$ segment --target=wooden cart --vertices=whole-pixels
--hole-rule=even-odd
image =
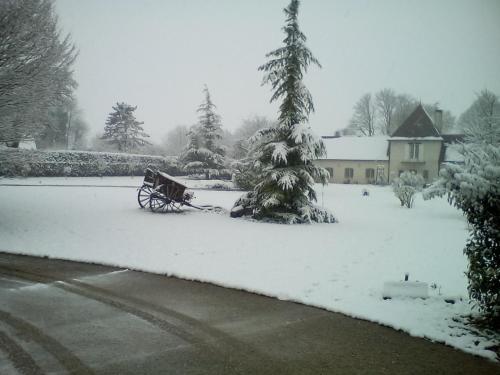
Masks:
[[[171,176],[161,171],[154,171],[149,168],[146,171],[143,184],[138,190],[138,203],[141,208],[149,207],[151,210],[156,212],[179,211],[182,206],[185,205],[196,208],[202,209],[203,207],[194,206],[190,202],[194,195],[188,191],[186,186]]]

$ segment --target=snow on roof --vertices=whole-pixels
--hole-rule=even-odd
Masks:
[[[439,131],[436,128],[432,119],[420,103],[416,108],[391,136],[396,137],[428,137],[430,136],[439,137],[440,135]]]
[[[322,159],[347,160],[388,160],[387,149],[388,151],[388,137],[386,136],[363,137],[349,136],[343,136],[345,137],[331,138],[322,138],[327,151],[327,156]]]
[[[393,141],[398,140],[408,141],[409,140],[428,140],[433,141],[431,140],[438,141],[443,141],[443,138],[439,136],[440,137],[431,136],[427,136],[423,137],[392,137],[388,139]]]
[[[455,163],[463,163],[464,161],[464,156],[460,153],[460,149],[464,146],[460,144],[450,144],[445,146],[445,151],[444,162]]]

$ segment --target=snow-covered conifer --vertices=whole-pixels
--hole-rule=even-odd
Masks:
[[[297,17],[299,5],[299,0],[292,0],[284,10],[286,17],[286,24],[283,29],[286,35],[283,46],[267,54],[270,60],[258,69],[266,72],[262,83],[270,83],[274,91],[270,101],[282,100],[279,110],[278,124],[258,131],[253,141],[257,146],[255,158],[262,168],[258,178],[259,182],[252,191],[243,196],[235,203],[235,207],[243,207],[246,212],[252,212],[253,218],[289,223],[322,222],[335,222],[333,215],[312,204],[317,199],[313,184],[317,181],[326,184],[328,173],[325,169],[313,164],[314,160],[325,154],[325,147],[321,140],[316,137],[307,123],[310,112],[314,110],[311,94],[302,82],[303,75],[311,63],[320,67],[319,62],[305,45],[306,37],[299,28]]]
[[[181,155],[181,161],[183,164],[183,169],[189,173],[194,174],[200,174],[204,173],[203,166],[204,168],[204,163],[201,161],[202,157],[199,151],[201,146],[200,138],[200,134],[198,125],[192,125],[187,134],[188,142],[186,146]]]
[[[137,121],[135,117],[134,112],[137,108],[122,102],[123,103],[117,103],[113,108],[114,111],[110,113],[106,122],[102,139],[107,140],[111,143],[117,145],[119,151],[124,152],[130,152],[138,147],[151,144],[143,138],[149,137],[149,135],[144,132],[142,126],[143,122]]]
[[[198,123],[191,128],[188,134],[188,144],[181,156],[181,159],[184,164],[184,168],[188,173],[199,174],[205,174],[206,178],[228,173],[225,167],[225,150],[220,144],[222,133],[220,116],[215,111],[216,107],[212,101],[208,88],[205,86],[203,92],[205,96],[203,103],[198,108],[199,118]]]

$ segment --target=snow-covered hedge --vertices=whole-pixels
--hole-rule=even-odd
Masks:
[[[143,175],[146,168],[160,169],[171,175],[179,175],[180,171],[177,163],[177,159],[172,157],[168,158],[157,156],[116,153],[73,151],[34,151],[4,148],[0,148],[0,176],[72,176],[76,177],[95,176],[124,176]]]

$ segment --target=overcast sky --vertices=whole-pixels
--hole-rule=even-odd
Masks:
[[[159,140],[168,130],[180,124],[190,125],[197,121],[196,109],[201,102],[203,85],[207,84],[222,120],[223,126],[231,131],[241,124],[241,120],[255,114],[276,118],[277,104],[269,104],[270,86],[261,86],[262,74],[256,68],[266,61],[265,54],[281,45],[284,19],[282,8],[289,4],[286,0],[57,0],[57,9],[61,25],[66,32],[70,32],[80,52],[74,68],[78,83],[77,98],[93,131],[101,132],[112,106],[119,100],[138,106],[136,114],[147,132]],[[322,69],[312,68],[304,79],[313,96],[316,112],[309,121],[318,135],[327,135],[346,126],[352,112],[352,107],[362,94],[386,87],[410,94],[424,102],[438,102],[457,116],[470,105],[476,94],[485,87],[500,95],[500,0],[302,0],[299,12],[300,27],[308,38],[308,46],[323,65]]]

